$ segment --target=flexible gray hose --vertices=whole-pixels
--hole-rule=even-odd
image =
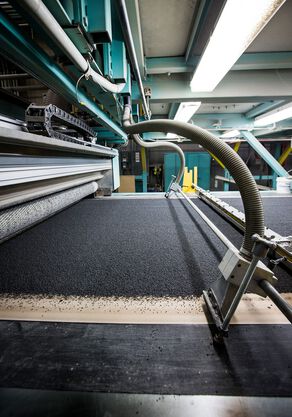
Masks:
[[[241,254],[250,257],[253,242],[251,238],[253,234],[257,233],[261,236],[264,236],[264,214],[262,200],[253,177],[246,165],[236,152],[223,141],[210,133],[194,125],[186,123],[169,120],[157,119],[159,120],[148,121],[139,123],[129,126],[125,126],[125,132],[131,135],[149,132],[170,132],[189,139],[194,143],[199,144],[218,157],[230,172],[236,182],[242,198],[245,212],[246,226],[243,243],[240,250]]]
[[[165,147],[173,150],[177,152],[179,156],[180,160],[180,166],[178,174],[177,174],[175,182],[179,184],[183,176],[185,167],[185,157],[183,152],[181,148],[177,145],[171,142],[163,141],[151,142],[147,142],[142,139],[139,134],[134,134],[130,136],[132,137],[137,144],[145,148],[152,148]],[[123,123],[124,127],[131,126],[132,122],[131,113],[131,106],[127,104],[124,106]]]

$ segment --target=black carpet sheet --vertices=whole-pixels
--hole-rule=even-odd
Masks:
[[[1,272],[0,293],[48,294],[112,296],[178,296],[201,295],[203,290],[219,277],[218,265],[226,251],[225,247],[187,203],[179,200],[99,200],[87,199],[62,212],[16,237],[0,245],[0,268]],[[196,199],[196,203],[202,208],[236,246],[240,247],[242,235],[204,203]],[[287,227],[289,215],[282,199],[273,214],[269,211],[269,205],[274,203],[273,199],[265,199],[266,210],[275,222],[270,226],[278,230],[277,225],[284,221]],[[276,275],[281,278],[278,287],[280,291],[291,291],[291,277],[278,267]],[[231,199],[234,206],[236,199]]]
[[[5,387],[106,392],[209,395],[292,396],[292,330],[290,325],[243,325],[231,326],[230,336],[222,347],[214,348],[210,332],[207,325],[117,325],[21,322],[0,322],[1,339],[0,344],[1,357],[0,366],[0,386]]]

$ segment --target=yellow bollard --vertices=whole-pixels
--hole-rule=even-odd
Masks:
[[[198,171],[197,167],[194,167],[194,169],[189,171],[188,168],[189,167],[185,167],[182,187],[184,192],[188,193],[190,192],[194,192],[193,184],[196,185],[197,185],[198,175]]]

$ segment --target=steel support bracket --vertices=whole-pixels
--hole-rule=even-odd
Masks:
[[[208,290],[204,290],[203,293],[203,297],[216,329],[214,333],[214,342],[217,343],[222,343],[224,337],[228,337],[228,329],[226,330],[223,329],[223,319],[221,309],[220,309],[218,301],[214,292],[210,287]]]

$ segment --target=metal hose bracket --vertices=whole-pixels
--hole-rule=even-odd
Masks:
[[[246,221],[246,225],[244,237],[240,252],[244,257],[251,258],[251,252],[253,245],[252,236],[256,233],[260,236],[264,236],[264,213],[262,200],[254,179],[250,171],[244,162],[235,151],[223,141],[207,131],[197,126],[186,123],[169,120],[159,119],[157,120],[143,122],[132,125],[127,122],[124,126],[125,132],[131,135],[136,135],[147,132],[156,132],[173,133],[189,139],[195,144],[199,144],[219,158],[230,172],[237,185],[243,201]]]
[[[163,141],[160,140],[155,142],[147,142],[142,139],[139,134],[133,134],[129,136],[139,145],[145,148],[156,148],[161,147],[168,148],[177,152],[180,159],[180,167],[177,175],[174,182],[179,184],[183,176],[185,167],[185,158],[184,153],[181,148],[177,145],[171,142]],[[132,125],[131,108],[131,104],[126,104],[124,107],[123,121],[123,125],[127,132],[127,127]]]

